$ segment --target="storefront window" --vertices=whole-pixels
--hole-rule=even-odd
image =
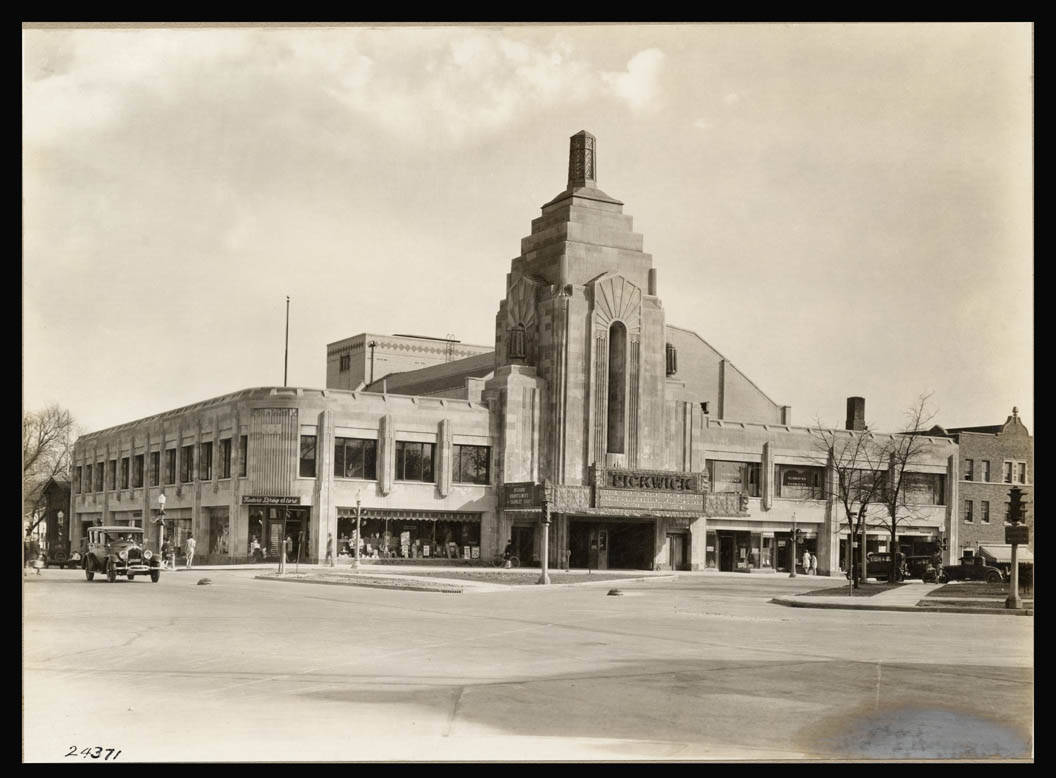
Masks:
[[[150,486],[158,486],[160,482],[160,452],[151,452],[150,477]]]
[[[753,497],[760,497],[760,463],[755,463],[715,460],[708,460],[708,469],[712,492],[732,492],[743,493]]]
[[[95,486],[94,491],[99,492],[103,491],[104,477],[104,464],[100,462],[95,464],[95,479],[94,477]]]
[[[376,480],[377,441],[372,439],[336,438],[334,454],[334,477]]]
[[[108,486],[111,491],[117,488],[117,460],[109,460],[109,471]]]
[[[364,511],[365,516],[361,519],[362,537],[359,544],[361,557],[379,559],[480,559],[480,518],[469,520],[426,520],[396,516],[386,518],[375,513]],[[355,555],[356,521],[354,508],[339,508],[337,548],[338,554]]]
[[[869,503],[880,502],[886,500],[887,470],[873,470],[857,469],[848,471],[846,476],[848,481],[848,496],[852,502],[860,502],[864,501]]]
[[[299,476],[306,477],[314,478],[316,474],[316,436],[312,435],[301,435],[300,440],[300,457]]]
[[[486,484],[490,483],[490,447],[484,446],[453,445],[453,481],[461,483]]]
[[[777,497],[788,499],[824,499],[824,467],[811,467],[778,465],[776,469]]]
[[[396,441],[396,480],[434,482],[434,453],[435,445],[431,443]]]
[[[905,473],[903,477],[903,492],[906,503],[912,505],[945,505],[944,497],[945,489],[945,475],[929,473]]]

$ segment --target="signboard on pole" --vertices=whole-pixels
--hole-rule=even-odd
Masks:
[[[1017,525],[1010,525],[1005,527],[1005,543],[1012,544],[1025,545],[1029,543],[1029,528],[1027,525],[1019,524]]]
[[[536,508],[541,506],[541,500],[537,486],[534,482],[515,482],[503,484],[503,502],[505,508]]]

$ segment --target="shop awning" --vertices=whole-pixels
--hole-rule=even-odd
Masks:
[[[418,521],[429,521],[480,522],[482,514],[474,512],[451,512],[366,508],[362,508],[361,513],[362,520]],[[355,519],[356,515],[355,508],[338,507],[338,517]]]
[[[980,545],[979,550],[983,556],[996,562],[1010,564],[1011,562],[1011,545]],[[1017,549],[1017,561],[1033,563],[1034,561],[1032,553],[1029,548],[1021,545]]]

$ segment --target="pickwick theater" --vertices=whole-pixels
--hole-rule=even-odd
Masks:
[[[793,525],[804,534],[797,551],[813,550],[823,574],[845,566],[848,530],[833,490],[835,468],[820,455],[811,429],[791,425],[791,408],[777,404],[697,334],[668,323],[658,290],[657,271],[621,202],[597,188],[597,141],[585,131],[571,137],[567,187],[542,207],[507,274],[505,298],[497,306],[494,348],[425,337],[362,334],[327,345],[327,389],[264,387],[243,390],[79,437],[74,450],[70,532],[75,545],[93,523],[142,526],[156,542],[161,531],[178,542],[192,532],[202,562],[244,562],[258,546],[271,559],[277,554],[284,527],[302,561],[321,561],[331,532],[337,551],[350,551],[358,508],[362,524],[362,552],[378,562],[483,564],[496,558],[510,541],[523,563],[538,562],[545,525],[552,567],[777,571],[790,568]],[[946,558],[957,557],[958,443],[939,434],[930,439],[912,480],[913,519],[899,527],[899,546],[912,553],[929,553],[946,544]],[[879,436],[864,427],[864,399],[850,398],[845,436]],[[872,527],[867,550],[889,550],[885,530]],[[552,520],[542,524],[544,497]]]

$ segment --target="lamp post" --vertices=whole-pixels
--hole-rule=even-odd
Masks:
[[[549,531],[551,521],[550,510],[551,507],[548,492],[548,484],[545,484],[542,506],[541,539],[541,575],[536,584],[546,585],[552,583],[548,571],[548,559],[549,553],[548,549]]]
[[[798,529],[796,525],[796,514],[793,513],[792,521],[791,542],[791,562],[790,566],[791,570],[789,576],[791,578],[796,578],[797,546],[797,539]]]
[[[356,531],[354,541],[354,557],[352,569],[358,571],[360,568],[360,555],[361,521],[361,494],[359,490],[356,493]]]

